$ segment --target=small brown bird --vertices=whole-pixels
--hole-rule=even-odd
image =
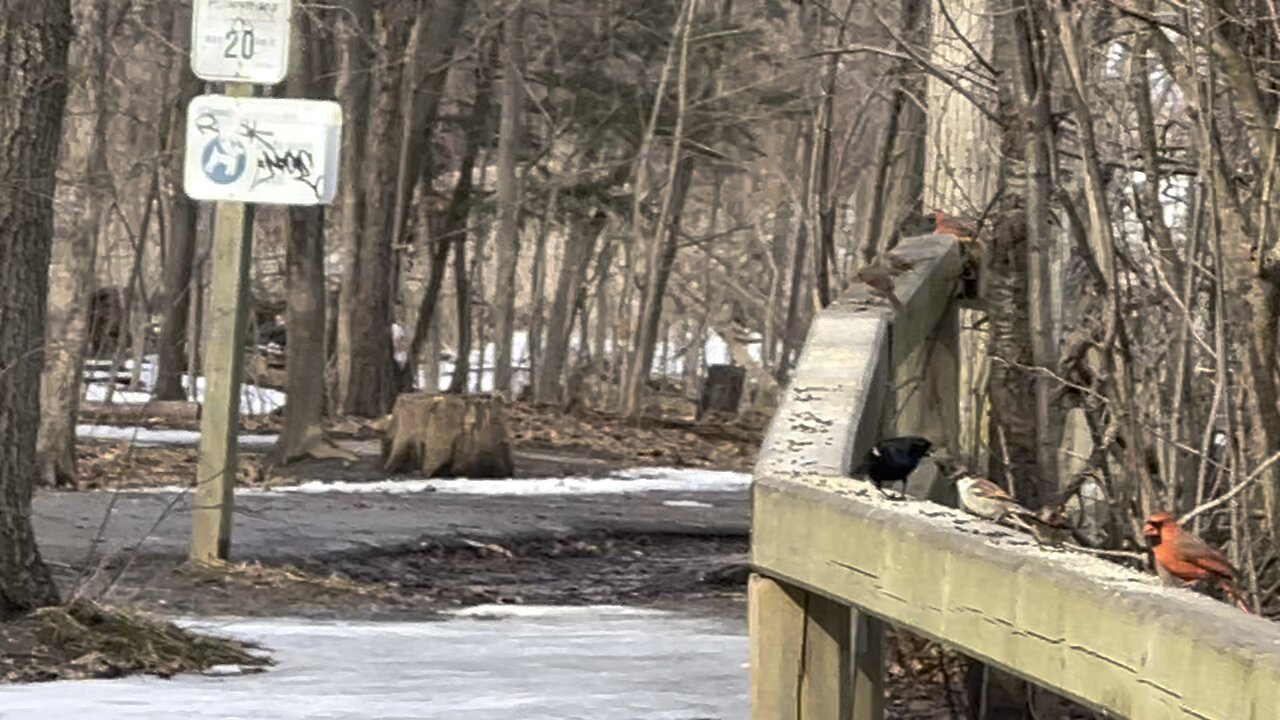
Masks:
[[[1072,535],[1070,521],[1060,505],[1048,505],[1034,512],[1021,505],[1005,491],[990,480],[961,472],[955,481],[960,501],[964,509],[977,516],[997,522],[1007,524],[1030,533],[1038,544],[1060,546]]]
[[[961,472],[955,481],[961,505],[965,510],[979,517],[998,522],[1013,517],[1023,520],[1035,518],[1035,514],[1018,503],[1005,491],[990,480]]]
[[[881,266],[872,265],[861,268],[857,273],[858,278],[869,287],[873,295],[888,299],[897,311],[903,310],[903,305],[896,295],[892,271]]]
[[[1148,517],[1144,525],[1143,534],[1153,553],[1158,572],[1164,577],[1170,577],[1185,584],[1193,584],[1204,581],[1218,588],[1241,610],[1252,613],[1235,583],[1237,572],[1224,556],[1193,533],[1180,527],[1174,515],[1168,512],[1158,512]]]

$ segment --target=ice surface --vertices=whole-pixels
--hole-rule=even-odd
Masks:
[[[562,608],[540,613],[533,608],[495,620],[465,617],[443,622],[410,623],[326,622],[295,620],[236,620],[198,625],[226,634],[257,640],[275,651],[279,666],[264,674],[235,677],[183,676],[169,680],[139,678],[0,687],[0,720],[91,718],[95,720],[296,720],[306,718],[333,720],[667,720],[737,719],[747,717],[746,636],[742,621],[696,618],[670,613],[623,611],[605,608]]]

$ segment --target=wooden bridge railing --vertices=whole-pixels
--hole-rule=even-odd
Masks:
[[[962,266],[956,244],[945,236],[906,239],[897,252],[917,263],[896,281],[904,309],[896,315],[857,290],[816,317],[792,382],[762,448],[753,486],[752,577],[750,587],[752,720],[879,720],[883,717],[885,622],[925,636],[1115,717],[1137,720],[1280,720],[1280,626],[1190,592],[1161,586],[1158,580],[1078,552],[1044,550],[1026,538],[932,501],[888,502],[865,481],[849,479],[850,469],[882,434],[922,433],[955,452],[958,423],[956,312],[952,299]],[[946,502],[948,489],[934,482],[911,493]]]

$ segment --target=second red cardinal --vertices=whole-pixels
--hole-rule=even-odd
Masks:
[[[944,211],[934,208],[930,214],[934,223],[934,234],[948,234],[960,239],[970,239],[976,235],[974,224],[971,220],[947,215]]]
[[[1222,590],[1240,609],[1251,612],[1235,583],[1236,571],[1221,553],[1207,544],[1193,533],[1180,527],[1173,515],[1167,512],[1159,512],[1148,517],[1144,526],[1143,534],[1152,550],[1156,563],[1163,572],[1185,583],[1204,581]]]

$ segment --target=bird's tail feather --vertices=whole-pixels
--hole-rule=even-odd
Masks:
[[[1233,603],[1238,608],[1250,614],[1256,614],[1250,607],[1243,596],[1231,581],[1223,579],[1220,584],[1220,587],[1226,595]]]

